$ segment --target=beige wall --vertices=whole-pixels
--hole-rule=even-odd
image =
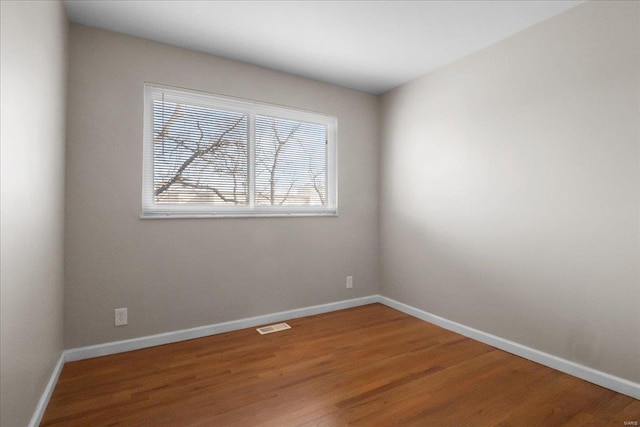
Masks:
[[[382,290],[385,295],[452,320],[632,381],[640,381],[640,282],[639,278],[640,2],[588,2],[390,92],[382,98],[383,138],[381,145],[381,232]]]
[[[73,24],[70,30],[69,120],[67,158],[65,346],[74,347],[120,340],[378,293],[377,259],[378,224],[377,209],[378,175],[377,97],[179,48]],[[339,183],[339,217],[141,220],[143,82],[153,82],[288,106],[335,115],[338,119]],[[114,328],[114,308],[129,307],[129,326]],[[345,276],[354,275],[354,289],[345,289]]]
[[[1,28],[1,211],[0,352],[0,425],[7,427],[27,425],[32,415],[63,349],[63,247],[66,48],[67,21],[62,2],[4,2],[0,4]]]

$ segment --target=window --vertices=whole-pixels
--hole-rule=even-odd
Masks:
[[[336,174],[336,146],[337,120],[329,116],[254,102],[146,84],[145,96],[143,188],[143,218],[174,217],[333,215],[337,213]]]

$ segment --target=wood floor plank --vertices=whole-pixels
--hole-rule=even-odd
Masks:
[[[640,419],[640,401],[597,386],[456,334],[379,304],[365,306],[287,321],[293,328],[266,336],[249,329],[114,355],[68,363],[64,366],[41,425],[48,426],[384,426],[390,425],[414,426],[615,426]]]

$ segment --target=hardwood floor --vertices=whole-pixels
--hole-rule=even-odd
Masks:
[[[292,329],[263,336],[250,329],[115,355],[69,363],[65,365],[42,422],[43,426],[379,426],[624,426],[625,421],[640,421],[640,401],[611,391],[453,333],[379,304],[371,305],[288,321]]]

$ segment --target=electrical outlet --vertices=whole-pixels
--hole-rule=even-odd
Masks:
[[[347,276],[346,279],[346,288],[348,288],[349,289],[353,287],[353,277],[351,276]]]
[[[122,326],[127,325],[127,308],[118,308],[120,309],[115,309],[115,326]]]

